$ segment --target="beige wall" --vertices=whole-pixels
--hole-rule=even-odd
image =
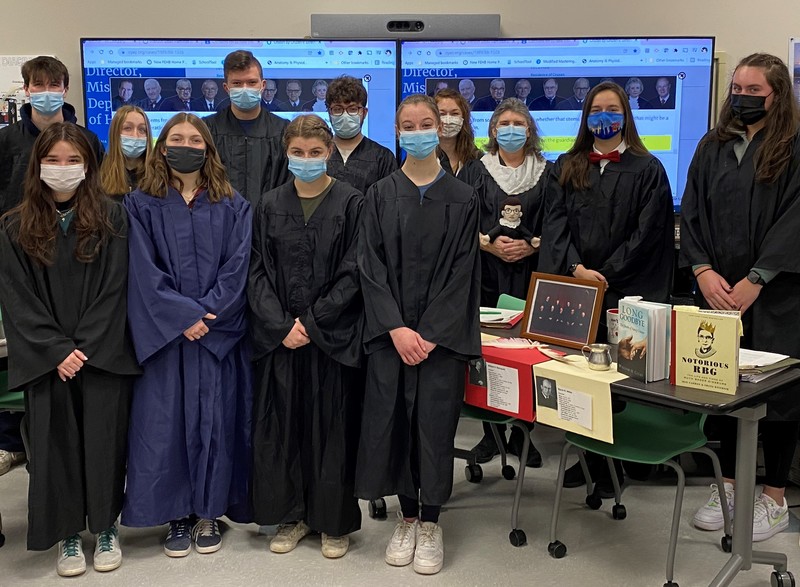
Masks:
[[[396,10],[391,3],[371,0],[289,0],[239,0],[235,1],[203,0],[136,0],[132,2],[109,0],[27,0],[18,6],[19,26],[5,26],[0,41],[0,54],[55,54],[63,60],[74,76],[69,99],[81,113],[82,96],[79,71],[81,37],[302,37],[310,34],[310,14],[341,11],[351,13],[500,13],[503,35],[508,37],[543,36],[566,37],[593,36],[626,36],[713,35],[717,37],[717,50],[726,52],[733,63],[741,57],[754,51],[766,51],[787,59],[789,36],[800,36],[799,0],[658,0],[614,0],[607,2],[592,0],[543,1],[539,0],[463,0],[434,4],[428,0],[407,0]]]

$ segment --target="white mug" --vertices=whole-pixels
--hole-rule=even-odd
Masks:
[[[607,339],[609,344],[619,344],[619,316],[618,309],[608,309],[606,318],[607,330]]]

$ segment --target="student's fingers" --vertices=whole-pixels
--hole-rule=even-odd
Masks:
[[[216,315],[209,313],[207,313],[204,317],[204,319],[209,320],[214,320],[218,317]]]
[[[83,361],[88,361],[88,357],[81,351],[77,349],[72,352],[75,356]]]
[[[716,293],[717,295],[718,303],[725,309],[732,310],[736,310],[739,306],[735,299],[728,292],[723,289],[723,285],[720,283]]]

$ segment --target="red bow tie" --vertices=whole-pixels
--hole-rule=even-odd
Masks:
[[[598,163],[603,160],[607,160],[611,162],[620,162],[620,155],[619,151],[615,150],[605,154],[593,152],[588,153],[589,161],[592,163]]]

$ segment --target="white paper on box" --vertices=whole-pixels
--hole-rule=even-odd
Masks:
[[[517,414],[519,413],[519,376],[516,368],[508,367],[491,363],[487,363],[487,405],[490,407]]]
[[[577,424],[588,430],[592,430],[592,396],[588,394],[558,386],[557,390],[558,402],[558,416],[561,420]]]

